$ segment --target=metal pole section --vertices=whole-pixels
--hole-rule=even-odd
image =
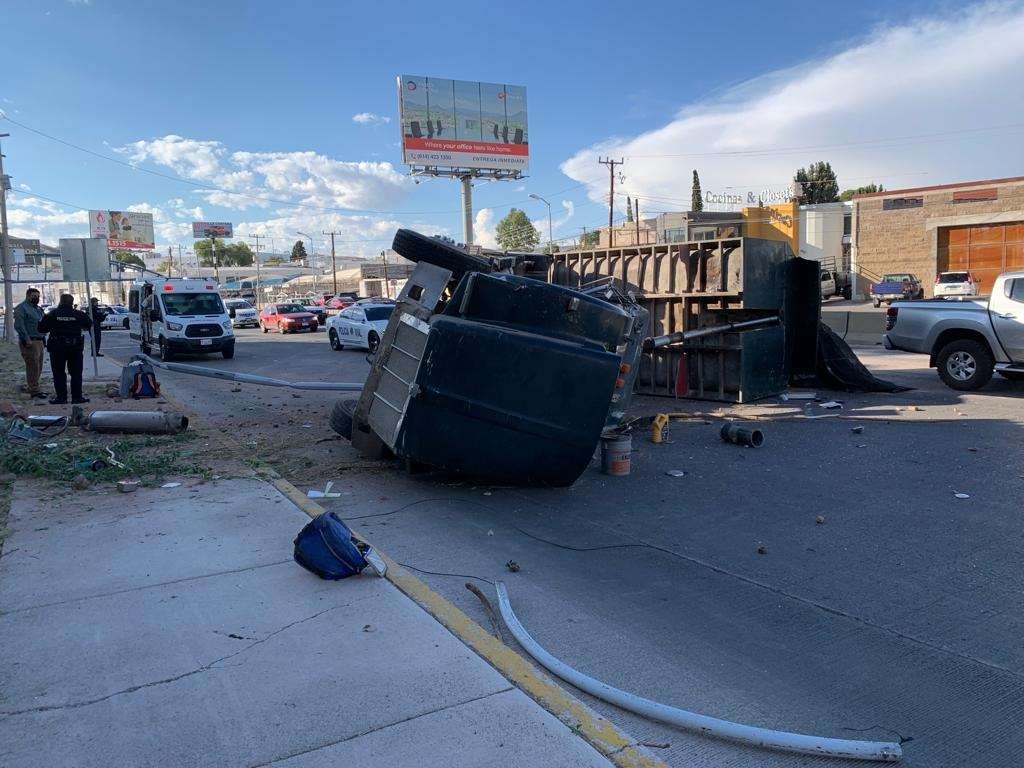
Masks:
[[[722,324],[694,330],[647,338],[643,343],[643,351],[650,351],[673,344],[723,333],[757,329],[771,326],[781,323],[781,318],[777,315],[768,317]]]
[[[322,231],[322,235],[330,235],[331,239],[331,252],[332,274],[332,283],[334,296],[337,296],[338,291],[337,276],[335,241],[335,237],[336,233],[333,231],[328,232]]]
[[[465,245],[473,245],[473,225],[472,196],[471,175],[465,175],[461,177],[462,193],[462,205],[464,236],[464,241]]]
[[[544,198],[536,194],[530,194],[529,197],[536,199],[542,202],[547,206],[549,229],[549,244],[548,249],[549,253],[553,252],[552,216],[550,203]]]
[[[210,241],[211,243],[211,256],[213,261],[215,280],[219,286],[220,282],[219,275],[219,259],[216,253],[216,241],[215,237],[211,235]]]
[[[261,248],[259,241],[261,236],[257,234],[250,233],[249,236],[255,240],[255,259],[257,275],[256,276],[256,285],[255,289],[256,297],[256,305],[257,309],[260,309],[260,303],[261,289],[260,284],[261,280],[260,261],[259,255]]]
[[[386,254],[386,250],[381,252],[381,256],[383,265],[384,287],[385,295],[386,298],[390,298],[390,290],[388,276]]]
[[[614,191],[615,173],[615,166],[624,164],[623,158],[617,161],[610,158],[605,159],[599,159],[599,163],[608,166],[610,175],[609,207],[608,224],[608,248],[614,247],[613,234]]]
[[[2,256],[2,267],[4,282],[4,338],[11,342],[14,338],[13,297],[9,239],[6,205],[6,178],[3,168],[3,158],[2,147],[0,147],[0,256]],[[9,137],[8,133],[2,133],[0,138]]]
[[[640,228],[639,215],[638,198],[633,200],[634,208],[634,219],[636,231],[636,245],[640,246]]]
[[[92,323],[96,322],[92,312],[91,297],[85,239],[80,240],[83,263],[83,273],[84,273],[88,315]],[[95,343],[95,329],[90,325],[90,344],[94,373],[94,380],[98,380],[98,367]]]

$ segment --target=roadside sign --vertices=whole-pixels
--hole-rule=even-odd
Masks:
[[[152,213],[129,211],[91,210],[89,214],[90,226],[90,237],[95,238],[104,238],[108,240],[107,246],[112,249],[155,249],[153,217]]]
[[[217,237],[224,238],[233,238],[233,225],[229,222],[193,222],[193,235],[194,239],[204,239]]]
[[[111,275],[108,248],[108,240],[104,238],[61,238],[59,242],[63,272],[63,280],[68,282],[105,281],[111,280]]]

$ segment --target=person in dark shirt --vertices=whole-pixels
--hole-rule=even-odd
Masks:
[[[52,404],[64,404],[68,402],[68,389],[67,376],[70,375],[72,403],[79,404],[89,402],[82,394],[82,381],[84,346],[83,332],[90,330],[92,323],[87,314],[74,308],[74,297],[69,294],[62,294],[59,300],[58,306],[46,314],[39,322],[39,331],[49,334],[47,342],[54,384],[55,396],[48,401]]]
[[[90,301],[90,314],[92,322],[92,330],[96,356],[103,356],[100,350],[102,334],[102,322],[108,317],[109,313],[100,307],[97,297],[93,297]]]

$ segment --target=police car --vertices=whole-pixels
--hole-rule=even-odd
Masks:
[[[375,352],[380,343],[389,319],[395,308],[394,302],[380,299],[359,302],[342,310],[337,314],[330,317],[327,322],[328,338],[333,350],[339,351],[348,346],[367,349],[371,352]]]

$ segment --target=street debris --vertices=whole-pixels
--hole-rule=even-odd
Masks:
[[[117,482],[117,488],[120,493],[131,493],[136,491],[140,485],[140,481],[127,479],[125,480],[121,480]]]
[[[831,400],[826,402],[820,403],[820,407],[826,409],[843,409],[844,406],[840,401]]]
[[[324,498],[340,498],[342,494],[339,492],[333,492],[332,489],[334,484],[333,481],[328,481],[323,490],[311,489],[307,491],[307,498],[315,499]]]
[[[787,392],[780,395],[780,399],[784,401],[797,400],[817,400],[818,396],[816,392]]]
[[[160,487],[163,489],[171,489],[179,487],[182,485],[180,482],[169,482],[161,485]]]
[[[79,474],[72,479],[71,485],[74,490],[79,491],[83,491],[89,488],[91,484],[90,480],[86,476]]]
[[[821,525],[825,524],[826,518],[822,515],[818,515],[815,519],[816,524]]]
[[[294,541],[293,557],[298,564],[323,579],[332,580],[344,579],[362,572],[369,565],[358,545],[362,543],[358,541],[344,522],[333,512],[325,512],[312,519],[300,531]]]
[[[744,446],[757,448],[763,445],[764,441],[764,433],[759,429],[748,429],[740,426],[733,422],[728,422],[722,425],[720,433],[722,440],[731,443]]]
[[[514,573],[520,571],[520,565],[515,561],[510,559],[510,560],[506,562],[505,566],[508,571]]]
[[[174,434],[187,430],[189,422],[188,417],[182,413],[159,411],[94,411],[87,416],[84,423],[85,429],[97,432],[142,433],[145,434]]]
[[[687,472],[683,470],[674,469],[672,470],[668,470],[665,474],[672,477],[682,477],[687,475]]]
[[[756,551],[758,555],[763,555],[767,554],[768,550],[766,546],[762,544],[758,544]]]
[[[865,431],[863,426],[856,426],[851,428],[851,432],[854,434],[861,434]]]
[[[971,499],[970,495],[962,492],[957,492],[953,495],[958,499]]]
[[[618,433],[601,438],[601,469],[604,474],[612,476],[626,476],[630,474],[631,468],[631,457],[632,449],[631,436],[627,433]]]
[[[818,756],[889,762],[895,762],[902,758],[901,744],[890,742],[875,742],[829,738],[775,730],[731,722],[664,704],[629,693],[577,671],[549,653],[530,636],[512,610],[505,584],[499,581],[496,586],[500,615],[516,640],[530,656],[551,673],[579,689],[604,701],[641,716],[702,734],[730,740],[762,748]]]

